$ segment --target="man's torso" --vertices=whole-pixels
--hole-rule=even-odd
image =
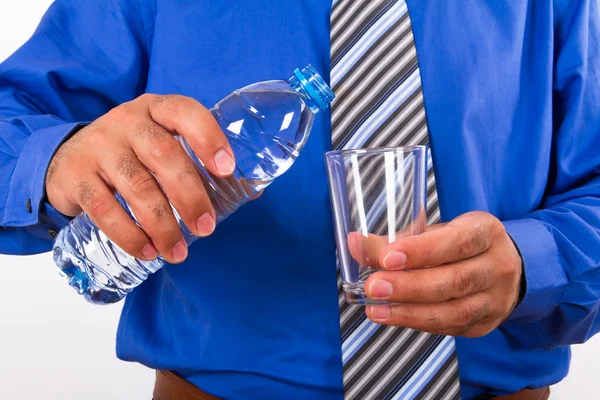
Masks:
[[[335,252],[323,154],[332,147],[328,113],[319,116],[307,145],[292,168],[272,185],[259,200],[245,206],[218,227],[214,237],[198,241],[190,249],[190,257],[184,264],[165,267],[128,297],[119,329],[117,350],[121,358],[143,362],[153,368],[174,370],[212,394],[230,399],[264,398],[341,399],[340,343],[335,268]],[[433,148],[442,216],[446,220],[472,210],[485,210],[504,220],[520,218],[537,208],[544,193],[549,168],[552,134],[552,5],[529,2],[492,1],[442,2],[408,0],[419,57],[427,117]],[[311,63],[326,77],[329,71],[329,24],[330,2],[300,1],[279,2],[258,0],[227,2],[159,0],[145,12],[156,13],[150,36],[150,66],[146,91],[153,93],[175,93],[190,96],[209,106],[233,90],[256,81],[287,78],[293,69]],[[569,350],[527,350],[513,338],[534,328],[512,323],[481,339],[458,339],[457,343],[464,399],[489,389],[499,393],[516,391],[527,385],[545,386],[565,376]]]

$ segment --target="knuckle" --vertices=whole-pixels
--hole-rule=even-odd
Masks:
[[[435,314],[434,314],[425,320],[425,322],[427,331],[433,333],[437,333],[442,331],[442,322],[439,316]]]
[[[157,184],[153,177],[148,173],[139,173],[128,179],[128,183],[133,194],[139,197],[147,195],[157,190]]]
[[[137,176],[142,172],[142,168],[137,158],[132,155],[124,154],[118,155],[117,163],[116,167],[117,173],[129,180],[133,179]]]
[[[515,277],[520,277],[522,270],[522,261],[520,257],[511,257],[503,254],[499,260],[499,271],[501,276],[510,278]]]
[[[92,199],[89,205],[90,214],[95,218],[100,219],[104,218],[112,213],[113,207],[109,201],[103,197],[99,196]]]
[[[434,290],[434,295],[436,299],[445,299],[448,297],[449,283],[445,281],[441,282],[439,282],[435,283],[433,288]]]
[[[461,269],[455,268],[451,271],[453,276],[452,278],[454,293],[456,293],[456,297],[463,297],[470,292],[472,285],[472,279],[470,274]]]
[[[484,302],[475,306],[475,309],[473,314],[472,319],[470,322],[473,324],[478,322],[482,320],[488,316],[490,312],[490,304],[486,302]]]
[[[456,310],[455,323],[455,327],[458,328],[464,327],[470,325],[471,321],[473,317],[473,311],[472,307],[468,306],[464,306],[462,307],[461,307]]]
[[[94,199],[95,191],[93,187],[89,182],[85,181],[81,181],[77,183],[76,192],[76,196],[79,204],[83,206],[87,206],[91,204]]]
[[[489,225],[485,223],[482,223],[475,226],[472,232],[471,236],[471,240],[473,244],[475,250],[479,253],[486,251],[490,244],[490,234]]]
[[[152,209],[152,213],[156,220],[158,221],[162,220],[165,215],[167,215],[170,208],[168,205],[163,202],[157,202]]]
[[[173,138],[169,137],[162,140],[158,141],[152,146],[151,153],[152,157],[159,161],[167,162],[173,159],[179,154],[180,146]]]
[[[468,231],[457,230],[456,235],[456,241],[458,244],[458,254],[461,259],[465,259],[477,254],[483,253],[489,247],[490,241],[488,228],[486,224],[478,223],[470,228]]]
[[[136,124],[133,132],[135,137],[145,137],[149,138],[154,141],[162,137],[167,137],[167,134],[156,124],[148,120],[142,120]]]
[[[224,144],[220,143],[219,138],[220,132],[216,135],[212,134],[208,134],[205,132],[201,132],[198,134],[193,136],[193,143],[195,147],[201,149],[205,151],[214,150],[218,147],[224,146]],[[192,141],[190,139],[190,144]]]
[[[458,250],[458,254],[460,259],[464,259],[470,257],[473,251],[473,242],[472,242],[469,234],[465,232],[458,232],[457,234]]]
[[[458,328],[468,326],[466,327],[470,327],[482,320],[490,313],[490,309],[489,303],[485,302],[479,304],[475,304],[471,302],[463,306],[458,308],[455,321]]]
[[[181,109],[187,109],[195,107],[198,103],[193,99],[189,97],[178,95],[180,96],[176,96],[172,99],[177,106]]]
[[[185,107],[187,103],[186,98],[182,96],[176,95],[164,95],[162,101],[162,106],[167,108],[170,113],[176,116],[180,114]]]
[[[160,106],[164,103],[171,100],[171,99],[176,96],[172,94],[168,94],[164,95],[149,95],[148,99],[150,102],[150,106],[151,108],[155,107]]]
[[[149,93],[144,93],[138,97],[138,100],[148,101],[152,101],[159,97],[158,95]]]
[[[82,129],[77,133],[78,137],[90,137],[103,136],[105,133],[104,128],[103,130],[102,125],[98,120]]]
[[[487,264],[481,264],[475,268],[471,273],[472,287],[476,290],[483,290],[487,288],[491,285],[493,277],[493,268]]]
[[[461,337],[469,337],[469,335],[473,328],[472,326],[459,326],[461,327],[454,328],[450,330],[448,334],[452,336]]]
[[[197,170],[195,166],[190,163],[186,162],[177,174],[176,177],[177,181],[181,183],[185,182],[189,180],[194,180],[194,181],[198,180],[199,175]]]
[[[106,114],[106,118],[117,121],[122,121],[130,117],[131,113],[131,112],[130,108],[125,105],[121,105],[112,109]]]
[[[85,132],[80,133],[84,133],[84,139],[86,143],[90,148],[97,149],[101,149],[106,147],[110,139],[108,137],[108,133],[105,129],[98,125],[91,125],[87,127]]]
[[[498,235],[506,235],[506,229],[504,225],[499,219],[492,215],[488,214],[488,223],[489,231],[491,234]]]

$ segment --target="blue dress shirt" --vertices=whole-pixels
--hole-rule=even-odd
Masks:
[[[527,284],[526,297],[507,322],[484,338],[457,340],[463,399],[470,399],[482,393],[505,394],[555,383],[567,375],[571,344],[583,342],[599,330],[600,277],[600,12],[597,1],[408,0],[416,41],[435,162],[442,216],[445,221],[471,210],[488,211],[501,219],[523,255]],[[294,68],[311,63],[327,78],[329,70],[329,1],[267,0],[221,1],[181,0],[56,0],[31,39],[0,66],[0,253],[33,254],[51,249],[50,232],[69,222],[44,201],[44,176],[53,153],[76,127],[145,92],[190,95],[209,107],[232,90],[260,80],[289,77]],[[155,368],[175,370],[206,391],[228,399],[342,399],[342,389],[334,243],[323,154],[331,146],[329,114],[320,114],[308,144],[293,167],[259,198],[219,225],[215,234],[194,244],[185,264],[164,267],[126,299],[117,337],[117,356]]]

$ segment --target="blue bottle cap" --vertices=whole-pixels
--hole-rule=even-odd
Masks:
[[[296,77],[301,85],[322,111],[326,110],[335,97],[333,92],[314,68],[310,64],[301,70],[297,68],[294,72],[295,77]]]

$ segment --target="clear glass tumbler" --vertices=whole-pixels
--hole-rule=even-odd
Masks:
[[[361,149],[326,152],[326,159],[328,171],[339,266],[346,301],[352,304],[379,304],[383,302],[370,300],[365,294],[364,285],[370,275],[381,269],[379,262],[379,255],[385,246],[403,236],[422,234],[426,229],[427,146],[412,146],[410,147]]]

